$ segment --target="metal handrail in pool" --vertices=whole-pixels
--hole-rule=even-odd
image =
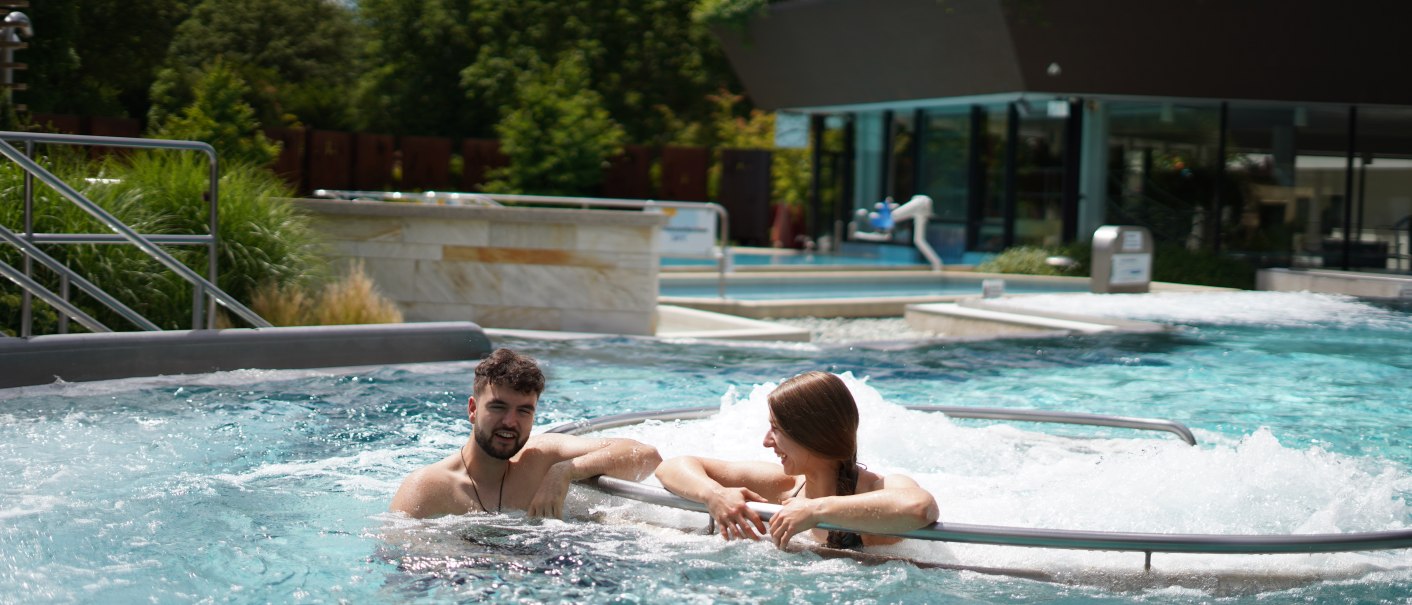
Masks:
[[[1173,433],[1190,445],[1196,445],[1196,439],[1189,429],[1180,423],[1168,420],[1056,411],[958,406],[910,405],[906,409],[917,411],[939,412],[954,418],[1006,420],[1031,422],[1073,424],[1168,432]],[[638,423],[648,420],[691,420],[705,418],[718,412],[720,408],[708,406],[657,411],[627,413],[574,422],[552,428],[550,432],[574,433],[592,430],[604,430]]]
[[[1153,552],[1227,554],[1322,553],[1412,548],[1412,529],[1328,534],[1295,534],[1285,535],[1251,534],[1235,535],[1147,533],[1031,528],[944,522],[939,522],[916,530],[886,535],[936,541],[1064,549],[1141,552],[1146,554],[1145,567],[1149,568]],[[1194,445],[1187,428],[1173,421],[1030,410],[1009,410],[944,406],[907,406],[911,409],[942,412],[953,416],[1137,428],[1173,432]],[[599,476],[579,482],[587,487],[612,495],[690,511],[708,512],[704,504],[681,498],[660,487],[607,477]],[[719,410],[710,406],[652,412],[630,413],[568,423],[551,428],[549,432],[577,434],[640,423],[649,420],[684,420],[705,418]],[[760,503],[746,504],[766,521],[780,509],[779,505]],[[819,529],[856,531],[851,528],[821,523]],[[958,416],[968,410],[978,411],[984,415]]]

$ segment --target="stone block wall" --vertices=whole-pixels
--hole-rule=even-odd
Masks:
[[[408,203],[296,200],[295,205],[310,215],[337,257],[350,261],[359,258],[384,295],[397,303],[409,321],[469,320],[488,328],[500,328],[649,335],[655,331],[658,284],[657,235],[667,219],[661,214],[630,211],[452,206]]]

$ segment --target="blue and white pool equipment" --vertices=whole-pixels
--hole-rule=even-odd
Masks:
[[[910,219],[914,220],[913,235],[913,244],[927,260],[933,271],[941,271],[943,267],[942,261],[926,239],[926,225],[932,214],[932,199],[925,195],[916,195],[906,203],[899,206],[889,197],[876,204],[874,212],[869,212],[862,208],[858,209],[853,220],[849,225],[849,238],[866,241],[890,241],[897,222]],[[866,222],[873,230],[860,230],[859,224]]]

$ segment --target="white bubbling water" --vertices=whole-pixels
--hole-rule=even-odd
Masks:
[[[1317,448],[1297,449],[1282,445],[1277,436],[1260,427],[1237,439],[1199,430],[1196,448],[1165,434],[1135,434],[1130,438],[1061,438],[1016,425],[966,426],[939,414],[913,411],[884,400],[877,390],[848,374],[842,374],[860,409],[859,460],[880,474],[907,473],[937,497],[942,521],[1023,527],[1165,533],[1250,534],[1332,533],[1399,529],[1412,525],[1412,510],[1404,496],[1412,490],[1412,473],[1390,461],[1346,456]],[[1142,567],[1142,553],[1117,553],[937,543],[916,540],[874,550],[924,561],[987,568],[1039,570],[1085,583],[1120,585],[1136,581],[1178,584],[1188,575],[1199,589],[1211,574],[1253,574],[1267,579],[1359,577],[1381,569],[1412,575],[1412,564],[1401,551],[1299,555],[1221,555],[1157,554],[1153,564],[1162,574],[1136,578]],[[690,454],[730,460],[775,460],[761,443],[767,427],[767,395],[776,385],[763,383],[741,398],[734,388],[723,396],[721,413],[700,421],[649,422],[608,432],[657,445],[664,458]],[[705,515],[641,505],[626,514],[644,521],[682,527],[705,525]]]
[[[1347,295],[1294,292],[1237,291],[1233,292],[1172,292],[1141,294],[1052,294],[1017,296],[987,302],[996,305],[1020,309],[1074,313],[1092,316],[1178,323],[1198,323],[1224,325],[1283,326],[1301,326],[1313,323],[1340,325],[1386,325],[1391,323],[1406,326],[1405,316],[1373,306]]]

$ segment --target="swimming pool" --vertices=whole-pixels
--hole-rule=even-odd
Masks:
[[[927,268],[927,263],[914,248],[907,246],[879,245],[864,245],[849,243],[841,253],[821,253],[791,249],[739,247],[729,247],[731,268],[738,271],[767,270],[775,268],[788,268],[794,270],[856,268],[869,268],[922,269]],[[660,264],[664,271],[714,270],[718,263],[714,259],[678,258],[663,256]]]
[[[237,601],[449,602],[454,601],[731,602],[1197,602],[1404,601],[1412,588],[1408,552],[1253,556],[1155,555],[1153,575],[1141,573],[1141,555],[915,543],[888,552],[946,564],[1043,571],[1055,582],[886,563],[875,567],[674,530],[701,526],[705,517],[613,499],[575,488],[568,521],[530,521],[511,515],[445,519],[425,524],[401,524],[380,515],[403,474],[463,444],[469,364],[427,364],[332,375],[302,371],[230,373],[0,390],[0,594],[40,602]],[[1270,293],[1233,295],[1105,297],[1079,303],[1096,311],[1187,324],[1178,333],[936,345],[900,351],[839,347],[651,343],[627,339],[503,342],[544,359],[552,383],[538,421],[541,426],[614,413],[729,402],[721,416],[687,426],[643,425],[615,430],[654,442],[667,454],[693,452],[764,460],[763,385],[816,367],[870,377],[860,389],[862,460],[878,471],[905,469],[939,496],[943,521],[1092,529],[1234,533],[1306,533],[1412,527],[1412,400],[1412,310],[1329,296]],[[900,404],[1007,406],[1170,418],[1190,425],[1201,445],[1125,431],[947,420],[900,410]]]

